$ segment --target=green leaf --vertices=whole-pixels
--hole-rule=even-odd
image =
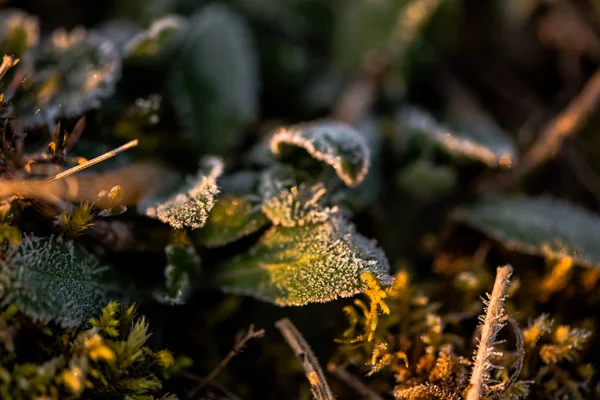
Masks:
[[[53,320],[64,326],[75,326],[85,322],[111,300],[123,298],[110,269],[103,265],[92,255],[70,241],[65,241],[59,237],[37,237],[30,235],[23,235],[20,246],[5,246],[3,259],[0,263],[0,292],[2,296],[2,306],[13,303],[34,320],[46,322]]]
[[[42,47],[34,62],[34,73],[23,81],[22,89],[15,99],[16,113],[25,128],[43,125],[56,119],[77,117],[88,110],[98,108],[102,100],[112,95],[121,72],[121,59],[118,51],[112,42],[100,35],[81,28],[76,28],[70,32],[60,29],[55,31]]]
[[[369,169],[370,153],[364,137],[348,125],[333,121],[326,120],[310,123],[300,124],[282,128],[275,132],[270,141],[271,151],[275,154],[285,156],[285,152],[294,147],[304,149],[315,159],[326,163],[332,166],[340,178],[348,187],[355,187],[363,181]]]
[[[195,229],[203,227],[207,220],[209,214],[215,203],[217,195],[219,191],[216,181],[223,171],[223,163],[221,159],[217,157],[210,157],[202,161],[206,168],[202,168],[197,176],[193,179],[189,179],[186,185],[175,193],[163,201],[158,202],[152,206],[145,208],[145,214],[150,217],[156,218],[165,223],[167,223],[176,229],[181,229],[188,228]]]
[[[214,4],[203,8],[190,18],[185,36],[178,55],[173,64],[170,75],[170,90],[176,111],[193,138],[204,152],[222,154],[238,142],[238,135],[243,127],[256,118],[258,106],[258,66],[249,28],[241,17],[224,5]]]
[[[166,280],[166,291],[157,292],[153,295],[159,302],[172,305],[181,304],[185,303],[191,293],[193,280],[199,275],[200,269],[200,258],[192,245],[169,245],[165,247],[168,263],[164,272]]]
[[[432,199],[438,199],[442,196],[449,194],[457,185],[458,177],[456,172],[451,166],[445,165],[437,165],[430,161],[425,159],[418,159],[401,170],[399,174],[399,185],[408,196],[424,201]]]
[[[356,232],[352,225],[338,216],[322,224],[290,227],[273,226],[247,254],[241,255],[221,267],[217,275],[216,283],[226,292],[248,295],[282,306],[295,305],[303,305],[313,302],[328,302],[340,297],[349,297],[363,291],[366,287],[360,276],[364,272],[373,272],[383,284],[390,284],[392,280],[388,274],[389,264],[383,252],[372,242]]]
[[[516,149],[511,139],[500,130],[480,130],[458,131],[452,130],[442,125],[430,114],[420,109],[413,107],[409,107],[401,110],[398,117],[401,127],[401,133],[424,136],[450,155],[460,158],[465,158],[481,162],[490,167],[509,167],[516,161],[517,157]]]
[[[283,189],[271,197],[264,200],[261,207],[262,211],[271,221],[275,225],[280,225],[286,227],[302,226],[313,224],[318,224],[326,221],[337,211],[337,207],[328,208],[322,204],[323,198],[327,191],[323,184],[318,184],[310,186],[303,183],[298,186]]]
[[[212,210],[206,224],[200,232],[200,239],[203,244],[208,247],[216,247],[228,244],[257,231],[268,224],[268,220],[261,211],[259,204],[250,200],[247,196],[235,195],[220,195],[218,200]]]
[[[456,218],[481,231],[504,244],[507,248],[530,254],[559,257],[566,255],[571,256],[575,262],[585,266],[600,267],[599,241],[600,235],[600,216],[564,201],[550,198],[524,198],[496,197],[481,200],[470,207],[456,212]]]
[[[165,55],[173,46],[174,40],[178,33],[182,32],[187,24],[184,18],[178,16],[171,15],[160,18],[154,21],[147,30],[136,35],[125,45],[124,52],[127,59],[143,60]]]
[[[38,44],[39,38],[39,23],[37,17],[29,15],[22,11],[14,9],[10,9],[0,12],[0,55],[6,54],[20,57]]]

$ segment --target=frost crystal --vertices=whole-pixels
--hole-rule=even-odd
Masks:
[[[223,171],[223,163],[221,159],[216,157],[210,157],[202,163],[207,167],[202,169],[194,179],[188,181],[188,185],[166,200],[146,209],[146,215],[159,220],[170,225],[176,229],[181,229],[188,228],[195,229],[203,227],[216,200],[215,198],[219,191],[216,181]]]
[[[250,295],[282,306],[295,305],[303,305],[313,302],[328,302],[340,297],[349,297],[365,290],[365,283],[361,278],[361,273],[368,272],[374,273],[382,284],[391,284],[392,279],[389,275],[389,264],[383,252],[371,241],[356,232],[352,225],[338,216],[334,216],[324,224],[289,227],[273,226],[248,253],[237,258],[223,266],[217,277],[217,284],[226,292]]]
[[[350,126],[334,121],[322,121],[312,123],[302,124],[280,129],[272,136],[270,143],[271,151],[275,154],[280,154],[285,151],[286,146],[294,146],[302,148],[308,152],[313,158],[331,165],[345,184],[351,187],[357,186],[364,180],[369,168],[370,151],[363,136]]]
[[[127,57],[150,57],[159,54],[172,43],[174,36],[186,26],[186,22],[184,18],[173,15],[169,15],[154,21],[147,30],[136,35],[125,45],[124,52]]]
[[[287,189],[283,189],[276,195],[264,201],[262,205],[262,212],[276,225],[280,225],[285,227],[302,226],[310,224],[316,224],[324,222],[330,218],[331,214],[337,211],[337,207],[328,208],[321,204],[323,197],[327,192],[323,184],[319,184],[312,186],[303,184]]]
[[[417,134],[425,135],[439,146],[452,155],[460,156],[479,161],[491,167],[510,167],[516,162],[517,156],[516,149],[510,138],[498,130],[481,130],[469,132],[463,131],[459,132],[451,130],[443,126],[428,113],[418,108],[411,107],[401,110],[398,117],[402,125]]]
[[[34,319],[46,322],[54,320],[65,326],[74,326],[85,322],[111,300],[123,298],[111,276],[109,267],[101,266],[97,259],[69,241],[64,241],[59,237],[38,237],[24,235],[19,246],[10,246],[3,249],[4,261],[0,262],[0,292],[3,306],[12,303],[18,305],[21,310]]]

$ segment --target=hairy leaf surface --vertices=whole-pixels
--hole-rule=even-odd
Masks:
[[[581,265],[600,267],[600,253],[598,249],[598,239],[600,235],[600,217],[586,210],[561,200],[549,198],[521,198],[498,197],[480,200],[471,207],[456,213],[457,218],[482,231],[502,243],[509,248],[531,254],[538,254],[546,256],[555,256],[568,255]]]
[[[5,247],[4,261],[0,262],[0,292],[2,296],[2,306],[13,303],[33,319],[45,322],[53,320],[64,326],[75,326],[85,322],[111,300],[123,298],[109,267],[101,265],[98,259],[70,241],[65,241],[59,237],[39,237],[24,235],[19,246]]]
[[[340,217],[335,217],[322,224],[290,227],[273,226],[248,253],[238,257],[222,267],[217,276],[217,283],[224,291],[248,295],[283,306],[294,305],[302,305],[313,302],[328,302],[340,297],[347,297],[357,294],[366,288],[360,276],[364,272],[373,272],[383,284],[390,284],[389,265],[384,253],[372,242],[356,232],[352,225]]]

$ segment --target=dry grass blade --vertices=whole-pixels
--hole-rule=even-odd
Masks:
[[[137,139],[135,139],[117,148],[110,151],[90,160],[66,170],[58,174],[48,181],[51,182],[61,179],[74,174],[91,166],[111,158],[124,151],[137,146],[139,142]]]
[[[521,181],[539,166],[555,157],[561,149],[565,139],[578,133],[588,118],[597,108],[600,101],[600,68],[592,76],[579,94],[569,103],[567,107],[546,125],[536,141],[516,167],[508,173],[489,177],[478,185],[477,191],[484,194],[498,192],[508,188]]]
[[[279,330],[302,364],[307,378],[311,386],[313,398],[319,400],[333,400],[334,396],[330,389],[317,359],[304,338],[294,325],[289,319],[285,318],[276,322],[275,325]]]

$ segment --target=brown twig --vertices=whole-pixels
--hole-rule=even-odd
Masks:
[[[556,156],[561,149],[565,139],[578,133],[591,113],[596,110],[600,101],[600,68],[592,76],[587,82],[581,92],[569,103],[567,107],[546,125],[537,140],[514,169],[507,173],[490,177],[479,183],[476,190],[481,194],[489,194],[504,190],[514,185],[522,180],[538,167]]]
[[[254,325],[251,324],[244,336],[237,340],[234,346],[230,351],[213,370],[210,374],[203,379],[196,387],[189,392],[188,398],[193,398],[196,394],[210,383],[223,369],[230,361],[235,356],[241,352],[250,340],[263,337],[265,332],[263,329],[256,331],[254,329]]]
[[[333,400],[334,396],[325,378],[325,376],[316,358],[305,339],[289,319],[285,318],[276,322],[275,325],[279,330],[302,364],[307,378],[311,386],[311,391],[314,399],[321,400]]]
[[[327,367],[328,371],[337,377],[341,380],[348,386],[354,390],[359,394],[362,398],[370,400],[383,400],[383,398],[376,393],[363,382],[355,376],[349,373],[344,367],[329,363]]]

